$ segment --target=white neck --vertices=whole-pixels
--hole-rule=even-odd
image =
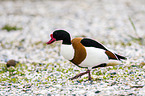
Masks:
[[[69,60],[72,60],[74,56],[74,50],[72,46],[73,45],[66,45],[62,44],[61,47],[61,52],[60,52],[63,57]]]

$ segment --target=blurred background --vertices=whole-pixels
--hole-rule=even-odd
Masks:
[[[119,43],[121,42],[127,44],[135,39],[145,39],[145,26],[144,28],[145,22],[145,5],[144,7],[145,1],[143,0],[117,0],[119,1],[113,0],[108,1],[106,0],[51,0],[0,0],[0,42],[8,43],[13,42],[18,42],[22,41],[26,43],[23,45],[27,48],[30,43],[38,42],[40,41],[44,42],[48,41],[50,33],[57,29],[63,29],[69,31],[72,37],[79,36],[91,37],[101,42],[107,43]],[[143,44],[143,40],[141,40],[141,44]],[[1,53],[1,59],[2,57],[2,51]],[[132,23],[135,24],[133,27]],[[134,30],[134,26],[136,29]],[[3,52],[2,48],[1,49]]]
[[[114,51],[127,57],[128,59],[124,64],[133,65],[137,65],[145,61],[145,4],[145,0],[0,0],[0,63],[5,64],[8,60],[13,59],[18,61],[22,63],[27,66],[26,70],[29,73],[33,73],[28,70],[33,70],[37,71],[39,68],[42,63],[46,64],[51,63],[50,65],[54,63],[67,62],[61,55],[59,55],[60,46],[59,42],[49,46],[45,43],[50,39],[50,35],[54,30],[58,29],[62,29],[66,30],[71,34],[72,38],[80,36],[81,37],[87,37],[95,39]],[[25,76],[30,78],[34,78],[30,75],[26,71]],[[34,61],[39,67],[33,69]],[[1,76],[4,76],[2,68],[0,72],[2,72]],[[0,79],[0,81],[4,81],[6,79]],[[61,66],[70,67],[62,64]],[[47,84],[49,80],[47,78]],[[34,76],[37,74],[33,74]]]
[[[2,46],[9,47],[19,47],[22,49],[28,49],[30,45],[40,42],[46,42],[50,39],[49,34],[53,32],[54,30],[58,29],[62,29],[66,30],[70,33],[72,37],[81,36],[93,38],[103,43],[109,47],[116,49],[114,44],[121,44],[125,46],[127,45],[131,45],[135,43],[135,46],[140,45],[144,45],[145,31],[145,26],[144,28],[145,22],[145,5],[144,7],[145,1],[143,0],[117,0],[119,1],[113,0],[108,0],[110,1],[104,0],[0,0],[0,35],[1,49],[0,47],[1,52],[0,56],[2,60],[6,56],[11,56],[16,59],[20,57],[15,55],[9,54],[9,51],[16,54],[17,52],[13,50],[5,50]],[[21,46],[19,46],[15,43],[20,43],[22,42]],[[13,42],[14,44],[8,45]],[[27,54],[22,54],[25,55],[27,58]]]

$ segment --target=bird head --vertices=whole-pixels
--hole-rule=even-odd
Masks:
[[[66,31],[62,30],[57,30],[55,31],[50,35],[51,39],[47,42],[47,44],[51,44],[56,41],[62,40],[63,42],[63,44],[71,44],[70,34]]]

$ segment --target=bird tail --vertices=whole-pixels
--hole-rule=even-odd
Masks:
[[[127,58],[123,56],[116,54],[115,54],[118,58],[119,60],[122,59],[126,60]]]

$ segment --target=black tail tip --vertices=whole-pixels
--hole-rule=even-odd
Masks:
[[[127,60],[128,59],[124,56],[120,56],[122,55],[114,54],[118,57],[119,61],[121,59]]]

